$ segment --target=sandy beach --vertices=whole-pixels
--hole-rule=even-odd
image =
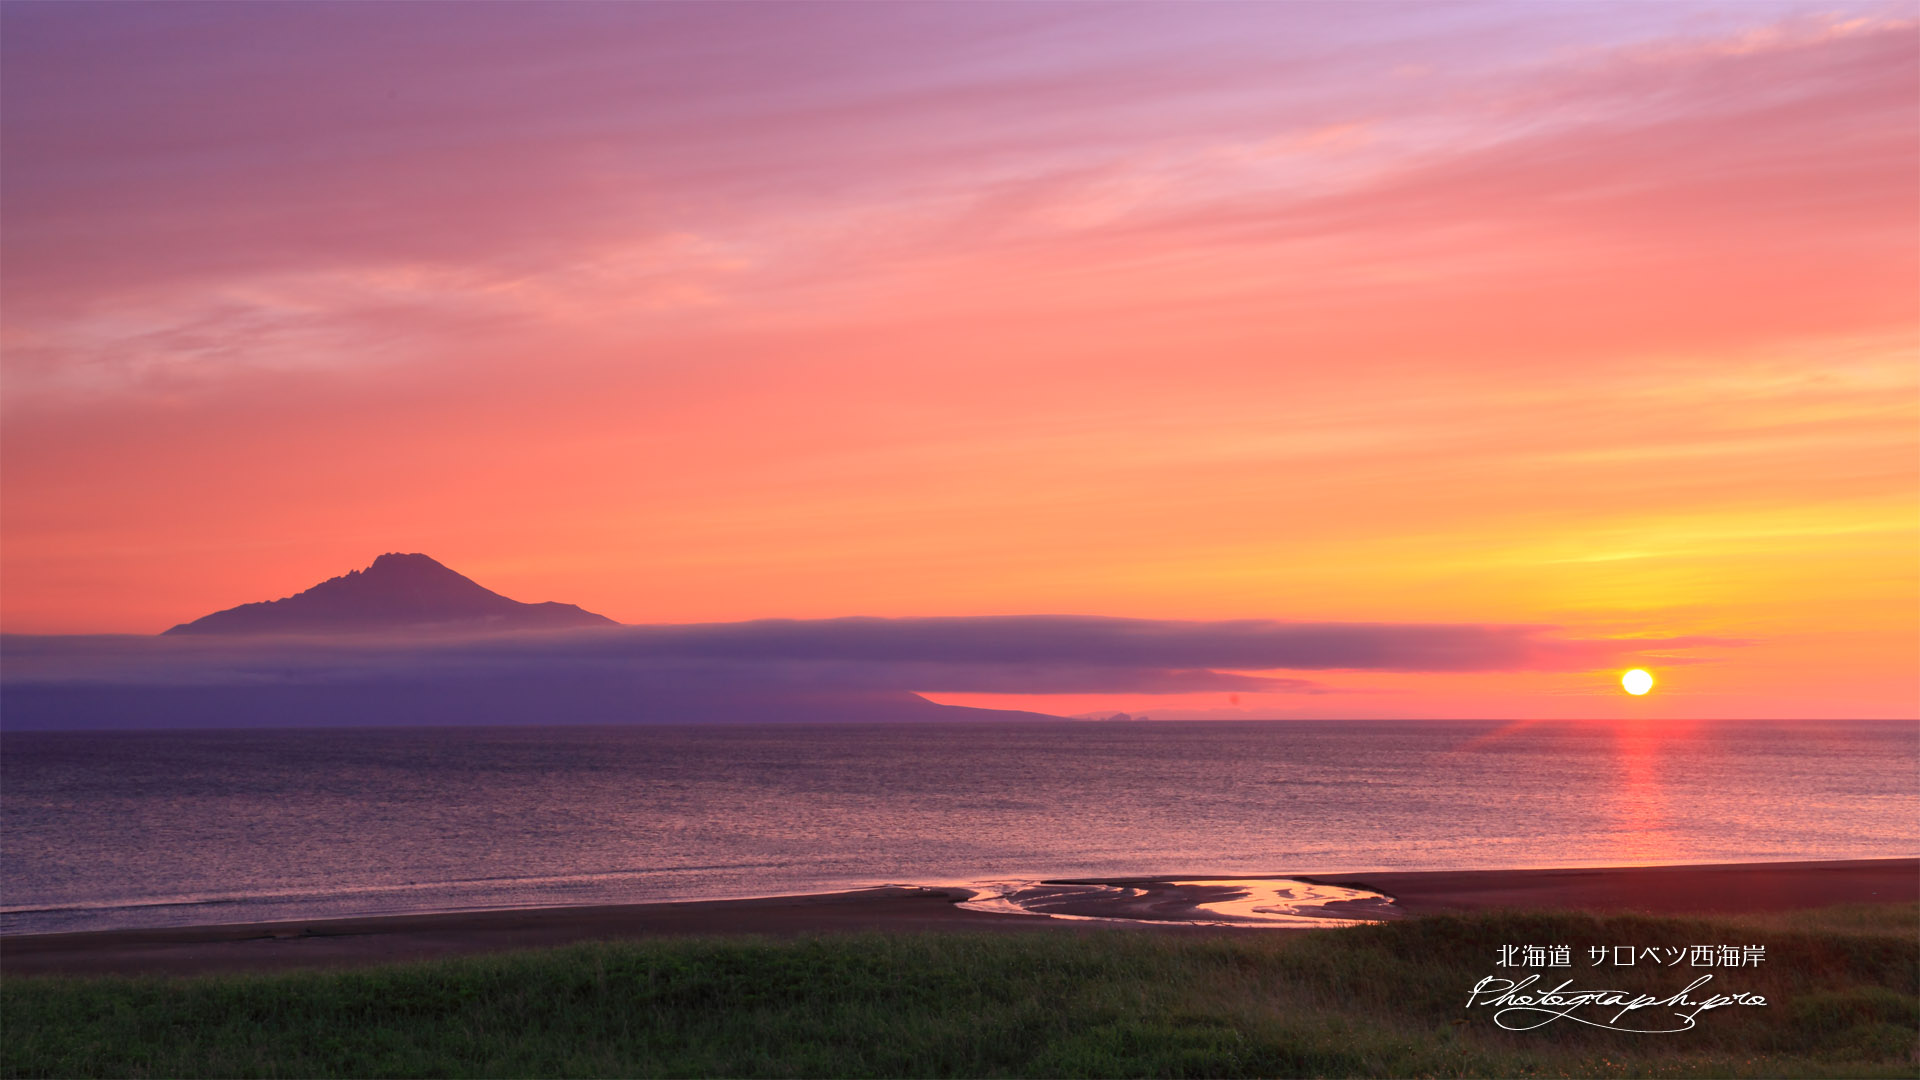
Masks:
[[[1396,907],[1408,914],[1511,908],[1567,908],[1594,912],[1669,915],[1741,914],[1812,908],[1844,903],[1912,902],[1920,898],[1920,859],[1875,859],[1869,860],[1443,872],[1394,872],[1307,876],[1304,880],[1375,890],[1394,897]]]
[[[578,941],[666,935],[751,934],[785,935],[869,931],[1081,932],[1108,926],[1136,927],[1149,932],[1202,933],[1312,932],[1197,925],[1174,918],[1114,923],[973,910],[957,906],[974,894],[965,889],[890,887],[838,893],[756,899],[485,911],[0,937],[0,966],[8,975],[136,973],[168,974],[345,966],[562,945]],[[1855,903],[1920,900],[1920,859],[1644,867],[1292,875],[1297,879],[1385,893],[1405,915],[1502,908],[1553,908],[1661,914],[1752,913]],[[1105,881],[1144,888],[1164,913],[1190,906],[1170,878]],[[1137,920],[1142,912],[1137,897],[1106,908],[1080,903],[1069,913]]]

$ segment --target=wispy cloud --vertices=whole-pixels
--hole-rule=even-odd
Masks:
[[[1399,8],[1391,31],[1369,13],[1306,5],[1215,9],[1198,21],[1124,7],[841,12],[825,6],[739,14],[679,7],[498,8],[449,21],[429,9],[274,5],[258,10],[178,3],[146,9],[8,9],[4,205],[13,393],[203,383],[246,368],[449,362],[445,349],[511,328],[551,333],[578,311],[606,326],[660,327],[678,313],[716,308],[803,317],[825,272],[874,288],[885,274],[1010,256],[1126,268],[1179,256],[1224,259],[1246,290],[1313,266],[1313,291],[1377,292],[1425,274],[1503,279],[1550,262],[1667,254],[1674,231],[1734,248],[1858,259],[1863,236],[1840,242],[1835,227],[1881,229],[1907,209],[1913,26],[1886,18],[1795,15],[1716,28],[1709,17],[1615,19],[1613,9]],[[1115,288],[1107,304],[1136,304],[1132,288]]]

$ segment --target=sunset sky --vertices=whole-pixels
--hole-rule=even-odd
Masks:
[[[16,634],[151,633],[233,604],[284,596],[393,552],[422,552],[520,601],[563,600],[632,624],[792,618],[1074,614],[1148,619],[1523,626],[1568,639],[1680,639],[1645,699],[1622,694],[1618,668],[1520,662],[1500,671],[1314,670],[1299,693],[934,694],[941,701],[1071,712],[1113,708],[1172,716],[1809,717],[1920,715],[1920,10],[1913,4],[694,4],[7,4],[0,6],[0,287],[5,327],[0,629]]]

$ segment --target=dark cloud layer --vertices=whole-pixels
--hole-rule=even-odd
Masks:
[[[1684,663],[1666,651],[1739,644],[1711,638],[1573,639],[1533,626],[1185,622],[1058,616],[900,619],[859,618],[619,628],[485,637],[257,637],[5,636],[0,721],[8,730],[323,725],[717,722],[780,720],[964,720],[1033,716],[935,705],[915,693],[1329,693],[1313,680],[1248,672],[1357,669],[1407,671],[1569,670],[1639,662]]]
[[[1739,641],[1704,637],[1570,639],[1543,625],[1292,623],[1259,620],[1192,622],[1071,616],[1007,616],[890,619],[870,618],[631,627],[570,633],[440,638],[180,638],[8,636],[4,644],[8,682],[301,682],[520,669],[623,669],[690,686],[703,680],[806,683],[908,690],[1031,693],[1246,691],[1284,692],[1315,689],[1309,680],[1244,674],[1248,672],[1355,670],[1428,672],[1588,670],[1650,661],[1688,663],[1672,651],[1740,645]]]
[[[1192,622],[1072,616],[1008,616],[905,619],[850,618],[818,621],[765,620],[746,623],[632,628],[622,640],[607,638],[603,646],[657,656],[794,661],[854,660],[883,663],[1100,666],[1121,669],[1211,668],[1249,671],[1354,669],[1408,671],[1573,670],[1600,667],[1661,650],[1732,644],[1725,640],[1696,637],[1655,639],[1566,639],[1549,627],[1524,625],[1320,623],[1291,623],[1262,620]]]

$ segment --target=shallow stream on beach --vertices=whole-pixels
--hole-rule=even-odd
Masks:
[[[1186,924],[1294,929],[1345,926],[1401,917],[1389,897],[1371,891],[1286,878],[1239,878],[1229,879],[1105,882],[986,882],[967,885],[976,895],[959,906],[982,911],[1098,921],[1175,922]]]

